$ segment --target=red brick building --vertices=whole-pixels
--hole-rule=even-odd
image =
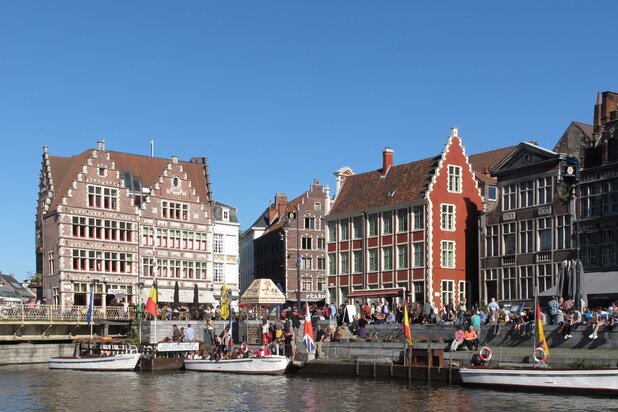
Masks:
[[[337,193],[330,213],[324,217],[327,225],[328,285],[329,299],[341,303],[353,298],[395,296],[393,289],[405,287],[416,301],[429,301],[437,308],[451,300],[458,302],[461,297],[471,298],[476,289],[471,286],[478,278],[478,251],[477,216],[484,207],[478,182],[491,182],[487,172],[506,150],[494,151],[489,157],[481,153],[474,161],[466,156],[457,129],[453,129],[441,154],[437,156],[401,165],[394,165],[394,154],[390,148],[384,149],[382,169],[356,175],[348,167],[337,172]],[[483,179],[477,179],[471,164],[476,164]]]
[[[176,157],[165,159],[108,151],[104,142],[99,142],[98,147],[71,157],[52,156],[44,146],[36,220],[36,244],[37,272],[42,274],[44,294],[49,303],[64,305],[73,304],[87,304],[90,288],[95,288],[95,305],[108,305],[126,295],[129,302],[138,303],[139,288],[143,286],[145,295],[153,280],[153,261],[156,257],[156,271],[159,287],[159,301],[171,302],[176,282],[179,288],[181,302],[192,302],[194,285],[200,288],[200,303],[212,301],[210,266],[211,204],[210,185],[206,158],[195,158],[188,162],[179,161]]]
[[[326,260],[323,216],[328,211],[329,201],[329,190],[321,185],[320,181],[316,179],[307,191],[289,202],[285,193],[277,193],[274,200],[263,216],[266,227],[264,233],[254,240],[255,260],[255,278],[269,278],[282,287],[288,301],[295,302],[299,299],[303,302],[316,302],[325,299],[326,278],[325,274]]]

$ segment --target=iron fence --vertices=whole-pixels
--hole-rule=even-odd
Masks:
[[[64,322],[68,321],[79,322],[87,322],[88,306],[82,306],[62,307],[59,305],[42,305],[34,307],[30,307],[26,305],[6,305],[0,307],[0,320],[11,321],[35,321]],[[93,320],[96,322],[102,320],[132,320],[136,319],[136,313],[135,308],[130,307],[125,311],[124,307],[112,306],[108,307],[96,306],[93,309]]]

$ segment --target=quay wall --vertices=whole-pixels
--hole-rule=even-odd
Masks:
[[[21,343],[0,344],[0,365],[13,364],[21,364],[46,363],[50,357],[61,356],[70,356],[73,354],[74,346],[72,343],[39,343],[19,342]]]
[[[571,331],[572,338],[566,339],[561,335],[559,325],[544,325],[545,335],[550,347],[554,348],[577,349],[618,349],[618,325],[612,332],[608,327],[603,327],[599,330],[597,339],[590,339],[589,336],[592,332],[592,325],[580,325]],[[480,341],[484,345],[510,347],[532,347],[534,340],[533,336],[523,336],[510,325],[501,327],[497,335],[492,327],[484,324],[481,328]],[[444,343],[444,348],[452,340],[455,330],[455,325],[418,325],[414,324],[411,328],[412,337],[415,343]],[[403,333],[402,326],[398,324],[394,325],[367,325],[367,334],[378,341],[386,341],[393,340],[403,342]]]

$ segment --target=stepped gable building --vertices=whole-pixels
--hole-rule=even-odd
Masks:
[[[610,91],[598,93],[594,112],[593,125],[576,122],[572,122],[556,145],[556,150],[564,151],[580,159],[581,168],[579,172],[579,235],[576,239],[579,244],[579,256],[583,262],[584,274],[582,281],[589,306],[605,305],[618,299],[618,249],[617,245],[618,239],[618,93]]]
[[[476,180],[489,184],[495,182],[481,169],[477,178],[465,153],[458,131],[454,128],[441,154],[435,157],[395,166],[393,151],[389,148],[384,149],[381,169],[355,175],[350,168],[343,168],[336,172],[337,191],[331,211],[324,217],[327,224],[328,288],[330,300],[345,303],[355,299],[399,296],[404,286],[415,301],[429,302],[438,308],[452,300],[457,303],[463,297],[472,298],[478,271],[477,224],[478,214],[485,206]],[[490,155],[480,155],[475,160],[478,167],[488,170],[500,155],[500,151]]]
[[[564,184],[562,171],[569,156],[540,147],[535,143],[524,142],[515,147],[506,157],[491,169],[491,174],[497,179],[498,199],[495,208],[480,216],[479,243],[481,247],[480,260],[480,293],[481,303],[487,303],[492,297],[504,303],[533,302],[536,286],[541,293],[555,285],[560,265],[564,260],[575,258],[574,225],[575,219],[573,189]]]
[[[210,273],[212,213],[210,183],[206,158],[194,158],[189,162],[180,161],[175,157],[165,159],[108,151],[101,140],[96,148],[71,157],[52,156],[44,146],[35,228],[37,272],[42,274],[44,294],[49,303],[64,305],[86,305],[91,288],[95,290],[94,305],[117,304],[123,298],[134,304],[139,303],[139,290],[143,288],[142,299],[147,294],[155,273],[158,280],[160,302],[172,302],[175,283],[179,284],[180,302],[192,302],[194,285],[203,291],[212,290],[212,277]],[[214,303],[211,292],[202,292],[199,299],[203,303]]]
[[[289,202],[285,193],[277,193],[274,200],[263,217],[266,227],[262,235],[254,239],[255,265],[255,278],[271,278],[284,292],[289,302],[317,302],[325,299],[326,278],[325,274],[326,260],[323,216],[329,209],[329,188],[321,185],[320,181],[316,179],[307,192]]]

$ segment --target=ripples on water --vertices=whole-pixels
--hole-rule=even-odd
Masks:
[[[27,410],[118,411],[285,411],[349,411],[362,410],[366,412],[381,411],[505,411],[605,411],[618,406],[615,398],[595,398],[478,390],[459,387],[408,385],[404,381],[319,377],[283,376],[274,377],[213,374],[194,372],[168,372],[146,373],[127,372],[115,373],[48,370],[46,365],[0,366],[0,410],[12,411]]]

